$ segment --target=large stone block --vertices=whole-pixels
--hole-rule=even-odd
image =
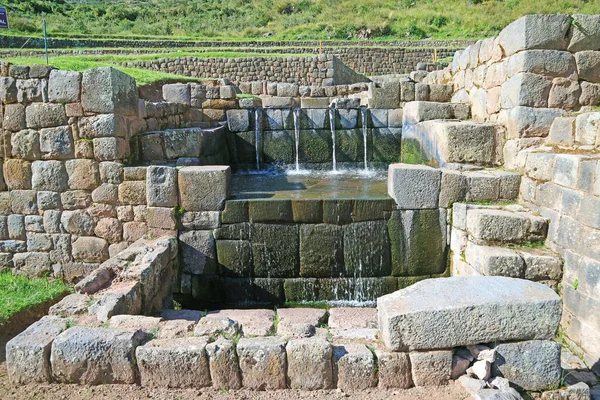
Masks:
[[[137,115],[139,103],[135,79],[122,72],[111,67],[103,67],[88,70],[83,73],[82,84],[81,102],[85,111],[96,113],[128,115]]]
[[[486,276],[502,276],[518,278],[523,278],[525,270],[525,263],[519,254],[512,249],[494,246],[477,245],[469,241],[465,253],[466,261],[479,273]]]
[[[418,209],[437,208],[441,181],[441,171],[424,165],[398,164],[390,164],[388,172],[388,194],[397,202],[399,209]]]
[[[63,103],[73,103],[78,102],[81,92],[81,78],[82,76],[80,72],[68,71],[54,69],[50,72],[48,84],[48,99],[50,102]]]
[[[135,352],[137,364],[139,369],[142,386],[166,387],[173,388],[205,387],[211,385],[209,366],[206,351],[206,346],[209,338],[203,337],[191,337],[187,338],[155,340],[137,348]]]
[[[43,154],[43,157],[49,159],[65,159],[72,158],[74,153],[74,148],[72,134],[69,126],[62,126],[62,127],[42,129],[40,131],[40,149]]]
[[[575,57],[577,65],[578,74],[580,79],[591,82],[596,83],[600,82],[600,51],[583,51],[575,53]]]
[[[374,355],[365,344],[351,344],[335,345],[333,348],[334,370],[334,378],[337,383],[337,387],[343,391],[354,390],[364,390],[376,386],[377,382],[376,369],[375,371],[376,363]]]
[[[217,263],[215,241],[212,233],[209,229],[205,231],[195,231],[183,232],[179,234],[179,242],[183,271],[192,274],[214,274],[216,271]]]
[[[50,382],[52,377],[50,361],[50,351],[52,343],[57,336],[67,329],[67,320],[56,316],[45,316],[30,326],[21,333],[10,340],[6,345],[6,364],[9,381],[13,384],[44,383]]]
[[[80,118],[78,125],[79,129],[79,138],[92,139],[104,137],[127,137],[128,133],[128,122],[126,118],[122,116],[114,114],[103,114]]]
[[[548,287],[538,283],[513,278],[476,276],[428,279],[396,292],[378,299],[378,310],[379,326],[385,346],[394,351],[441,349],[487,342],[554,338],[561,316],[561,300],[555,292]]]
[[[288,369],[287,373],[289,381],[290,388],[294,389],[307,390],[329,389],[333,387],[333,376],[332,359],[333,349],[331,345],[327,340],[319,338],[292,339],[286,346]]]
[[[232,341],[220,338],[206,346],[206,350],[208,355],[212,385],[217,388],[222,389],[238,389],[242,387],[240,370],[235,345]]]
[[[447,385],[450,378],[452,367],[452,350],[442,350],[440,351],[414,352],[409,353],[412,370],[412,374],[415,386],[419,387],[424,386],[438,386]]]
[[[101,238],[80,236],[77,240],[73,242],[72,247],[73,259],[88,262],[103,262],[109,258],[107,241]]]
[[[226,276],[239,277],[249,277],[252,270],[252,247],[250,242],[246,240],[216,240],[216,246],[217,258],[219,265],[221,274]]]
[[[177,178],[178,174],[177,169],[171,167],[161,166],[151,166],[147,168],[146,185],[146,194],[148,206],[163,207],[173,207],[177,205]]]
[[[573,21],[570,34],[570,41],[568,46],[568,50],[574,53],[587,50],[600,50],[600,15],[574,14],[572,15]]]
[[[286,379],[287,361],[286,357],[285,342],[279,338],[275,337],[265,337],[263,338],[241,338],[238,344],[237,348],[242,378],[243,387],[251,389],[262,390],[267,390],[286,389]]]
[[[65,162],[66,169],[69,177],[69,188],[77,190],[95,190],[100,184],[100,175],[97,161],[85,159],[76,159],[74,160],[69,160]]]
[[[19,131],[25,129],[26,127],[25,106],[21,104],[7,104],[4,109],[4,113],[2,123],[2,128],[11,131]]]
[[[539,75],[528,73],[519,73],[511,78],[502,85],[501,94],[501,107],[508,109],[518,106],[537,107],[539,108],[548,107],[548,99],[552,85],[550,81]]]
[[[169,84],[163,85],[162,90],[162,96],[165,102],[176,103],[191,104],[191,89],[189,84],[181,83],[176,83],[174,84]]]
[[[573,110],[579,108],[579,99],[581,95],[581,87],[578,81],[565,78],[554,78],[548,101],[548,106],[552,108],[559,108],[567,110]]]
[[[344,263],[344,255],[343,251],[344,237],[341,226],[321,224],[317,225],[307,224],[302,224],[300,227],[300,275],[304,277],[325,277],[338,276],[343,269]]]
[[[513,384],[524,390],[538,391],[551,389],[560,385],[562,374],[561,361],[561,347],[559,343],[549,340],[532,340],[521,342],[500,344],[494,347],[496,354],[496,360],[492,365],[492,373],[496,376],[500,376],[506,378]]]
[[[37,200],[37,192],[34,190],[11,190],[10,193],[10,206],[13,212],[17,214],[31,215],[38,213]]]
[[[250,123],[251,119],[250,115],[250,111],[245,109],[238,110],[226,110],[228,126],[230,132],[240,132],[247,131],[251,130]]]
[[[378,387],[384,389],[407,389],[413,386],[413,381],[411,369],[411,362],[408,353],[398,352],[391,352],[381,349],[377,349],[375,352],[378,363]]]
[[[9,158],[4,161],[2,168],[5,182],[9,190],[16,190],[31,189],[32,182],[32,177],[31,162],[19,159],[15,159]]]
[[[446,267],[446,213],[444,209],[435,210],[417,210],[393,211],[387,225],[390,240],[392,275],[397,276],[416,276],[438,274],[443,273]]]
[[[65,108],[63,104],[41,103],[33,103],[26,107],[26,121],[27,127],[35,129],[53,127],[67,125],[68,119],[65,112]]]
[[[523,72],[541,75],[551,77],[572,77],[576,76],[576,66],[575,59],[571,53],[566,51],[544,50],[526,50],[518,53],[510,57],[508,63],[508,76],[511,77]]]
[[[37,132],[33,130],[27,129],[15,133],[10,136],[10,145],[13,157],[28,160],[32,160],[39,159],[41,155],[40,149],[39,136]]]
[[[299,229],[297,225],[253,224],[250,238],[252,243],[253,256],[254,260],[254,273],[256,277],[274,278],[297,277],[299,268]]]
[[[560,117],[564,112],[563,110],[555,109],[536,108],[519,106],[511,109],[506,116],[506,123],[508,138],[520,138],[545,137],[549,134],[550,127],[555,118]]]
[[[344,238],[344,262],[345,276],[372,277],[389,275],[391,271],[390,254],[390,244],[387,232],[387,225],[386,221],[366,221],[348,224],[343,226]]]
[[[567,49],[568,39],[567,33],[571,24],[571,16],[562,14],[537,14],[532,15],[526,15],[511,23],[502,30],[498,36],[498,43],[502,48],[506,57],[523,50],[539,49],[558,50],[563,50]]]
[[[52,344],[51,356],[52,372],[55,379],[60,382],[87,384],[100,384],[117,383],[132,384],[136,382],[135,350],[137,346],[141,344],[145,336],[142,331],[126,330],[117,330],[76,326],[64,332],[56,338]]]
[[[179,169],[178,182],[179,197],[181,207],[188,211],[216,211],[222,209],[225,201],[229,196],[230,192],[231,172],[230,167],[224,166],[193,166]]]
[[[146,204],[146,181],[125,181],[119,185],[119,200],[121,204],[136,205],[141,205]]]
[[[449,103],[443,103],[420,101],[408,102],[404,107],[403,121],[414,124],[422,121],[440,119],[449,119],[454,117],[454,111],[452,107]]]

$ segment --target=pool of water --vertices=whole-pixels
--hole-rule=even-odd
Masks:
[[[232,197],[236,199],[291,199],[295,200],[302,199],[385,199],[389,198],[387,192],[387,170],[366,170],[358,169],[333,171],[303,170],[274,170],[243,172],[237,173],[232,176]]]

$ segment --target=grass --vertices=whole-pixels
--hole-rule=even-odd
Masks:
[[[14,314],[44,302],[55,298],[61,294],[70,290],[63,282],[56,280],[51,280],[44,278],[29,278],[21,276],[15,276],[10,273],[4,272],[0,274],[0,326],[9,320]]]
[[[359,2],[348,0],[228,0],[97,0],[78,1],[61,0],[5,0],[12,28],[6,33],[40,37],[42,19],[47,18],[50,37],[80,37],[148,40],[153,39],[188,40],[202,39],[221,40],[304,40],[313,39],[332,40],[357,39],[359,33],[368,29],[375,40],[432,38],[437,39],[476,38],[494,35],[510,22],[524,15],[534,13],[596,13],[599,6],[599,0],[546,0],[542,2],[518,0],[363,0]]]
[[[308,302],[285,302],[282,308],[312,308],[327,309],[331,308],[328,302],[324,301],[312,301]]]
[[[122,71],[135,78],[138,85],[145,85],[158,82],[175,80],[189,82],[197,82],[208,80],[208,78],[198,78],[181,75],[148,70],[121,66],[117,63],[136,61],[150,61],[165,58],[187,57],[190,56],[202,58],[240,58],[256,56],[265,57],[281,57],[281,54],[267,54],[235,52],[176,52],[174,53],[165,53],[134,55],[91,55],[69,56],[58,56],[49,58],[49,63],[54,66],[63,70],[82,71],[93,68],[110,66]],[[41,54],[37,57],[9,57],[4,59],[14,64],[29,65],[45,63],[45,59]],[[286,55],[283,56],[309,56],[311,55]]]

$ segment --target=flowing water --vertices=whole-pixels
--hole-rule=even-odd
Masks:
[[[260,170],[260,150],[262,119],[262,108],[258,107],[255,111],[255,144],[256,162],[256,166],[257,170]]]
[[[330,126],[332,138],[332,169],[335,173],[337,171],[336,154],[336,142],[335,137],[336,139],[335,128],[335,117],[336,113],[334,104],[329,107]]]
[[[365,106],[361,107],[362,121],[363,144],[364,148],[363,147],[364,155],[364,170],[368,172],[368,165],[367,144],[368,128],[367,124],[368,110]]]
[[[296,172],[300,172],[299,153],[299,136],[300,128],[299,119],[300,107],[299,109],[298,107],[293,109],[294,124],[295,146],[295,166]]]

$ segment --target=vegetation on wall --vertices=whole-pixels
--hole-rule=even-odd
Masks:
[[[311,39],[354,39],[361,37],[376,39],[421,39],[427,37],[442,39],[483,37],[496,34],[507,24],[523,15],[533,13],[596,13],[600,8],[600,0],[548,0],[540,1],[518,0],[316,0],[63,0],[5,0],[4,4],[8,9],[11,26],[10,34],[40,35],[41,19],[47,18],[50,35],[72,35],[131,38],[135,36],[142,38],[156,37],[261,39],[288,40]]]

